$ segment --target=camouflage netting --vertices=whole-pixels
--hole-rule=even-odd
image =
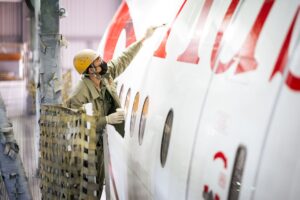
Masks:
[[[96,156],[96,142],[95,119],[92,117],[85,114],[86,113],[76,111],[59,106],[53,106],[45,105],[41,107],[40,130],[40,151],[41,157],[40,166],[42,199],[50,200],[61,199],[97,199],[99,185],[96,180]]]

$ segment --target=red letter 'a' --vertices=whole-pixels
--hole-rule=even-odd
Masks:
[[[176,16],[172,23],[163,40],[158,49],[154,52],[154,56],[164,58],[166,57],[166,53],[165,49],[167,40],[168,40],[169,35],[171,31],[171,29],[178,16],[182,10],[187,0],[184,0],[184,1],[176,15]]]
[[[236,74],[239,73],[243,73],[252,70],[256,69],[257,65],[257,63],[254,57],[254,53],[258,38],[259,38],[262,29],[268,15],[273,5],[274,1],[275,0],[265,0],[252,28],[245,41],[238,53],[227,63],[226,64],[219,62],[216,71],[216,73],[220,73],[225,72],[237,59],[238,63],[237,68],[235,72]]]
[[[285,68],[288,61],[288,52],[291,40],[292,35],[294,30],[295,23],[299,13],[300,7],[298,7],[297,11],[294,17],[289,29],[286,37],[282,46],[277,60],[273,71],[270,77],[270,80],[273,80],[272,79],[277,72],[284,74],[283,73]],[[300,77],[297,77],[294,75],[289,71],[287,76],[286,83],[291,89],[298,91],[300,91]],[[297,52],[292,52],[295,53],[299,53]]]
[[[198,51],[199,44],[201,37],[202,32],[207,18],[208,14],[213,2],[213,0],[206,0],[203,7],[199,17],[197,23],[196,29],[194,30],[193,37],[187,48],[184,53],[180,55],[177,59],[177,61],[186,62],[197,64],[198,64],[199,60]]]
[[[230,4],[226,13],[223,19],[221,26],[218,31],[216,37],[215,42],[213,46],[211,57],[211,67],[213,70],[216,61],[217,55],[218,55],[220,50],[220,46],[224,32],[225,32],[228,26],[234,12],[237,7],[239,0],[232,0],[231,4]]]
[[[115,15],[109,28],[106,41],[105,40],[104,50],[104,54],[103,56],[104,60],[110,60],[113,56],[116,45],[123,28],[125,28],[126,34],[126,47],[130,45],[132,43],[136,41],[136,38],[132,22],[132,19],[130,15],[128,6],[126,2],[127,1],[123,1]]]

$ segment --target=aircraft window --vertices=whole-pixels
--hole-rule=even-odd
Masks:
[[[125,120],[127,117],[128,109],[130,100],[131,90],[130,88],[129,88],[127,93],[125,102],[124,106]]]
[[[121,89],[120,87],[119,97],[121,103],[122,99],[124,85],[122,84]]]
[[[133,105],[131,114],[130,129],[130,135],[132,138],[133,134],[135,125],[137,113],[139,101],[139,93],[138,91],[135,97]]]
[[[172,109],[171,109],[168,114],[165,123],[163,133],[161,148],[161,153],[160,157],[161,159],[161,163],[162,167],[164,167],[166,162],[170,140],[172,128],[173,118],[174,114]]]
[[[238,200],[239,195],[240,191],[240,188],[242,184],[242,179],[244,168],[245,163],[246,159],[246,148],[243,146],[239,146],[239,147],[237,150],[234,166],[232,175],[231,180],[229,193],[227,199],[234,200]]]
[[[147,97],[144,102],[144,104],[142,110],[140,121],[139,128],[139,144],[141,145],[143,140],[145,129],[148,112],[149,102],[149,97]]]

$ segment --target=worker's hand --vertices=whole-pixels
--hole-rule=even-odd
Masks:
[[[143,42],[145,40],[152,36],[155,31],[157,28],[165,26],[165,24],[161,24],[163,25],[155,26],[151,26],[147,29],[145,35],[144,33],[144,37],[142,39]]]
[[[121,109],[117,109],[117,111],[116,112],[111,114],[107,116],[106,117],[107,124],[119,124],[123,122],[125,118],[124,112],[125,111]]]

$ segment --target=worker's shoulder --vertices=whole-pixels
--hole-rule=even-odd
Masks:
[[[82,79],[78,81],[72,93],[72,95],[77,95],[79,93],[84,93],[84,91],[88,90],[88,86],[86,82],[86,80]]]

